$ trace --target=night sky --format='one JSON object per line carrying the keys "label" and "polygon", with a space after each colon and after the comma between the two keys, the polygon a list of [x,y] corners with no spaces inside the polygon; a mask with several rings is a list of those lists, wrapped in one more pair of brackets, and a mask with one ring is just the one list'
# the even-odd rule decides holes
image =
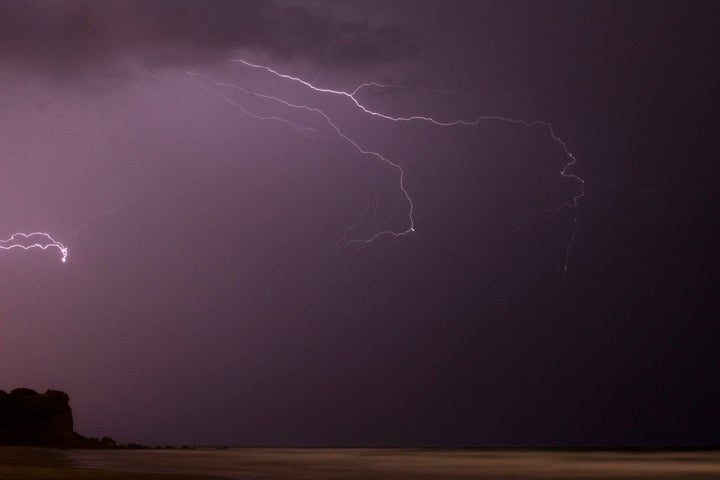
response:
{"label": "night sky", "polygon": [[[717,263],[713,259],[716,198],[719,36],[713,2],[659,2],[223,1],[49,1],[0,2],[0,240],[19,232],[46,231],[70,249],[66,264],[57,249],[0,250],[0,388],[60,389],[69,392],[79,433],[149,444],[448,446],[679,446],[720,444],[718,360]],[[361,112],[348,97],[325,94],[231,60],[241,58],[305,80],[321,88],[350,91],[366,81],[397,85],[365,88],[356,97],[370,109],[391,116],[426,115],[443,122],[489,116],[548,122],[578,161],[566,172],[586,180],[579,206],[548,213],[579,194],[579,182],[559,174],[570,159],[547,129],[488,119],[473,126],[443,127],[420,121],[395,122]],[[398,171],[374,156],[360,154],[317,112],[295,110],[261,95],[320,109],[354,142],[400,165],[413,206],[414,233],[381,235],[371,243],[354,242],[383,231],[406,232],[409,205],[400,188]]]}

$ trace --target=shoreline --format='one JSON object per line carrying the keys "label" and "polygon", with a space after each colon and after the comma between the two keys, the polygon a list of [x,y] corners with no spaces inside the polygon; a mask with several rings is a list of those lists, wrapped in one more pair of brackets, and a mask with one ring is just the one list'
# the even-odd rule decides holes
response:
{"label": "shoreline", "polygon": [[598,451],[559,450],[356,448],[231,447],[227,449],[200,447],[194,450],[154,450],[45,449],[30,447],[0,447],[0,480],[52,479],[82,480],[89,479],[112,480],[215,480],[224,479],[321,480],[360,479],[364,480],[497,479],[527,480],[544,478],[571,479],[665,479],[669,480],[720,479],[720,451],[680,449],[648,452],[608,450]]}

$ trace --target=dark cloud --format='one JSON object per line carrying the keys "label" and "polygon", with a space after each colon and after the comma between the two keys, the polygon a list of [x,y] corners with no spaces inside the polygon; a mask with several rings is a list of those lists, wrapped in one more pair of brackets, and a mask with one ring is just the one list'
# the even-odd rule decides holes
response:
{"label": "dark cloud", "polygon": [[72,75],[93,70],[119,59],[131,59],[150,66],[185,65],[224,59],[230,50],[237,48],[255,49],[284,60],[302,58],[326,67],[360,66],[398,59],[415,52],[419,45],[418,36],[395,26],[374,26],[366,22],[342,22],[326,14],[317,13],[299,6],[281,7],[271,2],[248,0],[177,1],[169,0],[148,1],[134,0],[107,2],[96,0],[64,1],[35,0],[31,1],[0,3],[0,59],[4,65],[54,76]]}

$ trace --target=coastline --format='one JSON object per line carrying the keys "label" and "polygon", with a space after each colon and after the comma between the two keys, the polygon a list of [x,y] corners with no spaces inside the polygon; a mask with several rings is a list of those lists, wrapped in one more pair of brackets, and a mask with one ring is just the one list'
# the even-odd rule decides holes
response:
{"label": "coastline", "polygon": [[440,478],[444,480],[497,479],[525,480],[554,478],[561,479],[664,479],[669,480],[720,479],[720,451],[686,450],[645,452],[641,451],[506,450],[390,449],[366,448],[269,448],[239,447],[223,449],[201,447],[195,450],[110,450],[56,449],[29,447],[0,447],[0,480],[218,480],[222,479],[323,480],[357,479],[370,480],[427,480]]}
{"label": "coastline", "polygon": [[155,480],[204,479],[341,480],[355,479],[370,480],[431,480],[507,479],[518,480],[545,479],[664,479],[669,480],[720,479],[720,451],[623,451],[521,450],[330,448],[266,448],[240,447],[227,449],[201,448],[194,450],[55,450],[34,451],[34,455],[46,455],[46,470],[36,472],[44,475],[26,475],[30,471],[8,474],[0,466],[0,477],[4,480],[24,480],[29,478]]}

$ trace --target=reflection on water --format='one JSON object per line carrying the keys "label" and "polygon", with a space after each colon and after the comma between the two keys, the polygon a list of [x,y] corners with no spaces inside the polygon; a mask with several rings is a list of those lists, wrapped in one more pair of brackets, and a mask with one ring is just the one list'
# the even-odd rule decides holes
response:
{"label": "reflection on water", "polygon": [[237,448],[225,450],[206,449],[190,450],[151,450],[129,451],[118,450],[70,451],[66,453],[81,467],[146,472],[179,473],[212,475],[240,480],[247,479],[274,479],[278,480],[303,479],[326,480],[336,479],[391,480],[437,479],[441,480],[464,479],[583,479],[587,478],[624,479],[720,479],[720,451],[696,452],[610,452],[445,450],[407,449],[299,449],[277,448]]}

